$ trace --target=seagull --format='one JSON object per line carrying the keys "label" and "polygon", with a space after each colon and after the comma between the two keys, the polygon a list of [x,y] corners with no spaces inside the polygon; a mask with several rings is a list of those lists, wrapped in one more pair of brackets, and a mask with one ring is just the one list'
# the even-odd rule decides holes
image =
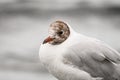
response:
{"label": "seagull", "polygon": [[76,32],[72,29],[68,23],[61,21],[56,21],[52,23],[51,23],[48,31],[49,33],[48,37],[44,40],[40,47],[39,53],[40,61],[43,65],[49,72],[50,73],[59,80],[120,80],[120,53],[118,52],[102,41],[98,40],[98,39],[86,36]]}

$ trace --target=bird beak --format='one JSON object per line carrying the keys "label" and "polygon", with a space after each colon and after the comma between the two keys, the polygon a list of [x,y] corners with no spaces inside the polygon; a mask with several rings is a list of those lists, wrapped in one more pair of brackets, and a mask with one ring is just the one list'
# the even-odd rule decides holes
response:
{"label": "bird beak", "polygon": [[43,43],[43,44],[47,43],[51,41],[53,41],[54,38],[51,38],[50,36],[44,40]]}

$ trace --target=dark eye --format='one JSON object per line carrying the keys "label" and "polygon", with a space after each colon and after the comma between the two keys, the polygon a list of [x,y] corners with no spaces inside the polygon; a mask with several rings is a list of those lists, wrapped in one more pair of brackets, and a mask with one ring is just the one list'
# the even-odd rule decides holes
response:
{"label": "dark eye", "polygon": [[63,31],[59,31],[58,33],[59,35],[63,34]]}

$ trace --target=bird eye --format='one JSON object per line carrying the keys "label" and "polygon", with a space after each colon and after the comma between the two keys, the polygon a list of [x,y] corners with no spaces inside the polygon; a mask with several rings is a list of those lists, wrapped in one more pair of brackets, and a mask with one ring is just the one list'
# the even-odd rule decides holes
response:
{"label": "bird eye", "polygon": [[58,34],[61,34],[59,35],[63,34],[63,31],[59,31]]}

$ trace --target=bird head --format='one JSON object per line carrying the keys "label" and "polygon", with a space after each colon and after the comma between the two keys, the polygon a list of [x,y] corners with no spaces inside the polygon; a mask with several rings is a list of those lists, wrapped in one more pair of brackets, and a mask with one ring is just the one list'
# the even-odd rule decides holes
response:
{"label": "bird head", "polygon": [[44,40],[43,44],[48,43],[54,45],[60,44],[64,42],[69,36],[70,34],[70,30],[68,26],[65,22],[61,21],[56,21],[52,23],[49,28],[49,36]]}

